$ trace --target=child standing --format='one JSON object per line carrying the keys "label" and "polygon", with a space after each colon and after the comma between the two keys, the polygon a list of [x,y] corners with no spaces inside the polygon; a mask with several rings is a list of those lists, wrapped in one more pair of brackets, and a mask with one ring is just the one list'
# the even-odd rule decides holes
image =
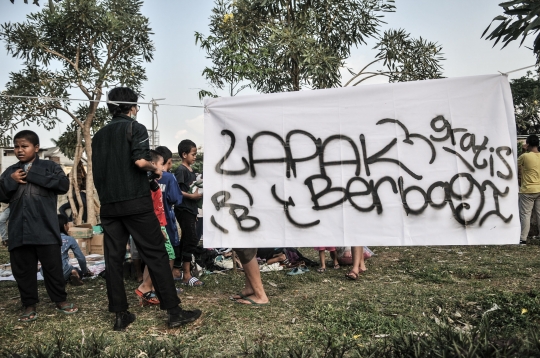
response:
{"label": "child standing", "polygon": [[197,179],[191,167],[195,162],[197,154],[197,148],[194,142],[190,140],[182,140],[178,146],[178,152],[183,161],[174,173],[183,196],[183,200],[181,204],[175,207],[175,213],[181,229],[180,252],[182,261],[183,281],[183,285],[196,286],[202,286],[204,283],[191,275],[190,269],[192,256],[195,252],[198,242],[196,227],[198,208],[197,202],[202,197],[197,188],[193,193],[189,193],[191,184]]}
{"label": "child standing", "polygon": [[0,185],[10,205],[10,223],[8,227],[9,242],[8,246],[13,273],[19,289],[22,304],[24,308],[19,320],[23,322],[29,322],[37,319],[36,305],[39,301],[38,297],[37,276],[37,262],[41,262],[46,290],[50,298],[55,303],[57,310],[67,314],[77,313],[78,308],[66,302],[65,282],[62,270],[62,262],[60,246],[61,240],[57,215],[57,195],[67,193],[69,186],[69,181],[60,166],[52,161],[39,159],[37,154],[39,150],[39,138],[34,131],[24,130],[17,133],[14,137],[14,150],[19,162],[7,168],[0,177]]}
{"label": "child standing", "polygon": [[319,252],[320,262],[321,265],[317,272],[322,273],[326,272],[326,264],[325,259],[326,261],[325,251],[329,251],[330,255],[333,260],[333,268],[339,270],[340,266],[338,262],[338,258],[335,247],[315,247],[314,249]]}
{"label": "child standing", "polygon": [[178,183],[174,175],[170,172],[172,165],[172,153],[166,146],[160,146],[155,149],[163,158],[164,163],[162,177],[158,180],[163,196],[163,204],[167,223],[166,230],[174,250],[176,258],[174,260],[173,275],[177,280],[181,280],[182,264],[180,250],[180,242],[176,222],[174,207],[181,205],[183,198]]}
{"label": "child standing", "polygon": [[[156,179],[153,179],[150,186],[154,211],[158,220],[159,221],[164,238],[164,244],[169,258],[171,269],[175,258],[174,250],[170,242],[166,229],[167,224],[164,207],[162,191]],[[143,281],[135,291],[136,294],[143,300],[142,303],[147,304],[156,305],[160,303],[160,302],[154,290],[151,278],[148,271],[148,266],[146,266],[143,275]],[[150,150],[151,162],[158,170],[163,170],[163,158],[156,150]]]}

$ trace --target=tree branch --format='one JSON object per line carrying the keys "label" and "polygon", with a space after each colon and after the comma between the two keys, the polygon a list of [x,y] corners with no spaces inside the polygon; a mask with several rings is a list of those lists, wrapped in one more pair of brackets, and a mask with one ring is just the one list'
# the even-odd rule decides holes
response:
{"label": "tree branch", "polygon": [[374,74],[370,76],[364,78],[360,80],[354,84],[352,85],[355,86],[364,81],[368,79],[376,76],[381,75],[389,77],[389,75],[382,73],[378,73]]}
{"label": "tree branch", "polygon": [[59,53],[55,51],[50,49],[43,45],[40,45],[44,51],[49,53],[62,59],[69,63],[77,72],[78,73],[79,73],[78,68],[73,61],[70,60],[66,57]]}
{"label": "tree branch", "polygon": [[64,112],[65,113],[67,113],[81,128],[84,126],[83,122],[74,115],[68,110],[58,105],[54,105],[55,108]]}
{"label": "tree branch", "polygon": [[377,59],[368,64],[363,68],[354,76],[342,87],[345,87],[347,86],[358,77],[363,74],[363,71],[371,65],[377,62],[383,60],[381,59]]}

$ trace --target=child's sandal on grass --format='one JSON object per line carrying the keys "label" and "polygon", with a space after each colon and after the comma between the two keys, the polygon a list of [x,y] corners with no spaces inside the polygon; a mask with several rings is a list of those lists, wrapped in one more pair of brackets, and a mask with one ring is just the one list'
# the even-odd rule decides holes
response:
{"label": "child's sandal on grass", "polygon": [[140,298],[140,303],[142,306],[151,305],[156,305],[160,304],[160,302],[155,292],[153,291],[149,291],[145,293],[143,293],[138,289],[136,289],[135,292]]}
{"label": "child's sandal on grass", "polygon": [[186,286],[199,287],[204,285],[204,282],[201,281],[197,278],[193,276],[187,281],[189,282],[182,282],[182,284]]}
{"label": "child's sandal on grass", "polygon": [[78,308],[72,303],[66,303],[62,305],[56,304],[56,310],[63,313],[64,314],[68,315],[73,314],[78,312]]}
{"label": "child's sandal on grass", "polygon": [[347,278],[351,280],[353,280],[353,281],[358,279],[359,274],[353,271],[348,272],[345,276]]}
{"label": "child's sandal on grass", "polygon": [[321,267],[317,269],[317,272],[322,274],[323,273],[327,272],[326,271],[326,268]]}
{"label": "child's sandal on grass", "polygon": [[332,267],[335,269],[340,269],[340,265],[338,264],[336,264]]}

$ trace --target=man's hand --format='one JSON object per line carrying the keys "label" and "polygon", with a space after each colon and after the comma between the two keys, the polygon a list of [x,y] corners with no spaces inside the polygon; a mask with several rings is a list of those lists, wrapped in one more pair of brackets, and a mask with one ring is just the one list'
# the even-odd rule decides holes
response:
{"label": "man's hand", "polygon": [[18,170],[14,172],[11,174],[11,178],[15,180],[17,183],[22,184],[26,184],[26,179],[27,173],[22,170],[23,169],[18,169]]}

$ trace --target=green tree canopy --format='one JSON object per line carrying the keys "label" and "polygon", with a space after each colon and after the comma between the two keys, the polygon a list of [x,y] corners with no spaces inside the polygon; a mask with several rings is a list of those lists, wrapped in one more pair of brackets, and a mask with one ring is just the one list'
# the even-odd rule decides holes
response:
{"label": "green tree canopy", "polygon": [[[305,88],[315,89],[341,86],[341,70],[350,54],[351,47],[365,44],[368,38],[379,38],[380,27],[384,24],[383,13],[394,11],[393,0],[282,0],[278,1],[256,0],[216,0],[209,26],[210,36],[195,33],[196,41],[205,51],[213,64],[202,72],[214,89],[227,90],[230,95],[235,95],[247,85],[260,92],[296,91]],[[393,81],[440,77],[441,46],[423,39],[415,40],[402,30],[393,30],[385,33],[377,47],[379,54],[376,61],[383,61],[388,70],[376,73],[388,76]],[[201,91],[200,96],[212,94],[207,91]]]}
{"label": "green tree canopy", "polygon": [[[495,40],[494,46],[500,42],[503,44],[502,49],[510,43],[521,38],[520,47],[530,33],[537,34],[540,29],[540,2],[537,0],[519,0],[504,2],[499,4],[503,9],[504,15],[500,15],[495,17],[490,25],[486,29],[482,35],[483,38],[491,27],[494,22],[499,24],[490,34],[486,36],[486,40]],[[540,64],[540,34],[535,36],[533,52],[537,58],[537,64]]]}
{"label": "green tree canopy", "polygon": [[517,129],[517,133],[520,134],[525,135],[533,133],[540,133],[540,82],[537,75],[533,75],[530,71],[527,75],[517,79],[512,80],[510,82],[513,98]]}
{"label": "green tree canopy", "polygon": [[[138,91],[146,79],[144,63],[153,59],[154,45],[150,38],[151,32],[148,19],[141,14],[142,0],[64,0],[55,5],[54,12],[48,7],[27,16],[27,20],[20,23],[5,23],[0,26],[0,39],[4,41],[8,54],[23,61],[24,67],[20,72],[12,73],[0,100],[0,135],[20,124],[38,124],[50,129],[58,123],[58,111],[67,114],[72,121],[71,125],[80,127],[88,160],[87,195],[93,196],[93,180],[91,162],[91,138],[99,102],[103,97],[106,88],[121,85],[128,86]],[[74,93],[88,101],[84,110],[80,107],[72,108],[70,98]],[[89,205],[88,218],[95,222],[93,206]],[[14,96],[46,97],[38,100],[31,98],[19,98]]]}

